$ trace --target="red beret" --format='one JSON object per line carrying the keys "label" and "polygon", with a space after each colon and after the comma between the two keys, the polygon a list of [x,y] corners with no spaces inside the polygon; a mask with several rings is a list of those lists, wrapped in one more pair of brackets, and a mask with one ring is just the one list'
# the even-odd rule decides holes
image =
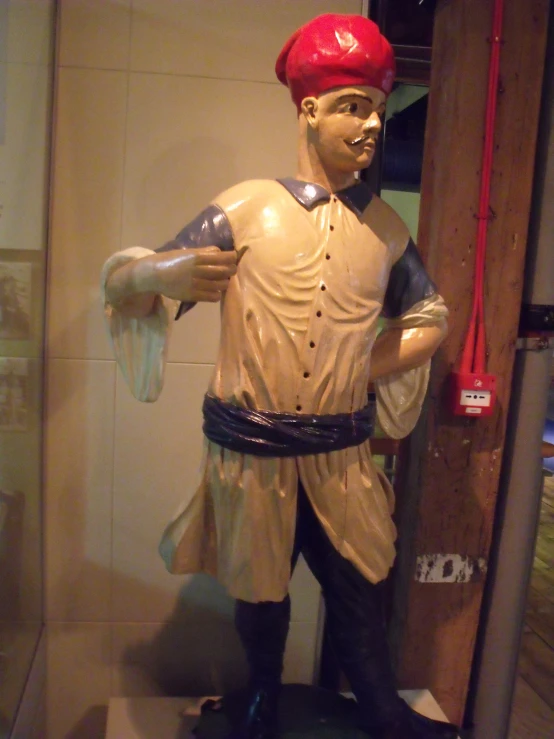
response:
{"label": "red beret", "polygon": [[388,95],[391,91],[395,73],[394,53],[389,43],[381,34],[377,25],[368,19],[360,15],[324,14],[313,19],[296,31],[285,44],[278,57],[275,70],[279,81],[290,88],[292,98],[298,108],[305,97],[312,96],[316,97],[323,92],[335,87],[355,85],[376,87]]}

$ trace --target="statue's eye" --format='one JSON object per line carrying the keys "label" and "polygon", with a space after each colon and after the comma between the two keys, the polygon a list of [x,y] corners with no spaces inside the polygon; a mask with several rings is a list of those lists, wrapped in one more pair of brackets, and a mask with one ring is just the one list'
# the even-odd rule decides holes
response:
{"label": "statue's eye", "polygon": [[354,102],[348,105],[348,112],[351,113],[356,113],[358,110],[358,104]]}

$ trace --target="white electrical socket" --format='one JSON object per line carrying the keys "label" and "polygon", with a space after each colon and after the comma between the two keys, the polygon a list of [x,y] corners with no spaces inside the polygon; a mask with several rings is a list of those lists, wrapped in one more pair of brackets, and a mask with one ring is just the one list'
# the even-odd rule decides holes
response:
{"label": "white electrical socket", "polygon": [[485,407],[490,407],[491,403],[491,392],[483,390],[463,390],[461,393],[460,403],[462,406]]}

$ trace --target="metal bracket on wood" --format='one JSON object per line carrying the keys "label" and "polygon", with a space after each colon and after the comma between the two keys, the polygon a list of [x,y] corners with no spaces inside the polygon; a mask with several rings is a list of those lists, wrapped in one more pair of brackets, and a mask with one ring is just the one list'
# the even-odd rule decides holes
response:
{"label": "metal bracket on wood", "polygon": [[519,337],[516,342],[516,351],[533,351],[540,352],[548,350],[554,350],[554,336],[537,336],[533,337]]}

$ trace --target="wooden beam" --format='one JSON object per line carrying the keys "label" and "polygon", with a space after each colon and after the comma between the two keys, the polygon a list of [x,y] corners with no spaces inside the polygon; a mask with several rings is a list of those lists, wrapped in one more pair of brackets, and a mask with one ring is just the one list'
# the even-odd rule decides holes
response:
{"label": "wooden beam", "polygon": [[371,452],[373,455],[394,456],[398,454],[400,442],[397,440],[386,438],[373,437],[375,438],[371,438]]}
{"label": "wooden beam", "polygon": [[[498,403],[492,418],[470,419],[451,416],[444,399],[445,379],[460,357],[471,308],[479,188],[483,142],[493,0],[441,0],[436,12],[428,118],[423,169],[419,243],[430,271],[450,309],[450,335],[434,361],[427,408],[416,431],[401,450],[398,496],[400,541],[392,631],[401,688],[429,688],[452,721],[462,722],[466,700],[485,578],[476,567],[470,583],[416,581],[416,558],[426,555],[461,555],[473,562],[488,561],[502,456],[520,307],[548,18],[548,0],[506,0],[505,7],[491,202],[494,217],[489,227],[485,293],[488,348],[488,371],[497,375]],[[450,571],[448,565],[433,572],[438,581]]]}

